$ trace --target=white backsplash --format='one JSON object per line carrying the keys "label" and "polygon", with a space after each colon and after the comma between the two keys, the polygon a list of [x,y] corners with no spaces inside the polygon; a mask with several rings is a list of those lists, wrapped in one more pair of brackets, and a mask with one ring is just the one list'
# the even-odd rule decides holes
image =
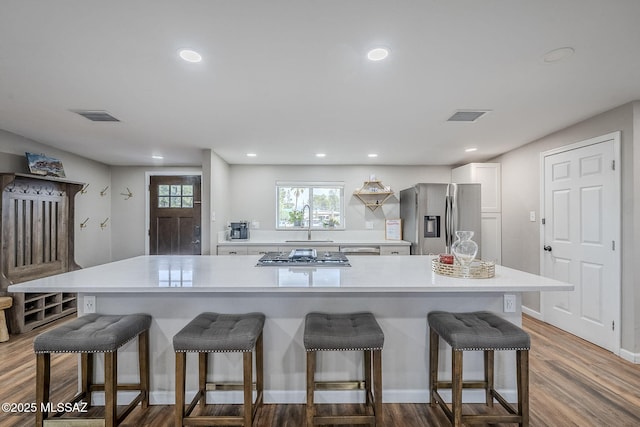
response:
{"label": "white backsplash", "polygon": [[[347,230],[336,231],[312,230],[311,235],[313,240],[333,240],[337,242],[341,242],[356,241],[360,242],[385,240],[384,230],[355,230],[351,231]],[[250,240],[235,240],[238,242],[283,242],[287,240],[307,240],[307,230],[252,230],[250,232]],[[218,233],[218,242],[226,242],[226,232],[222,231]]]}

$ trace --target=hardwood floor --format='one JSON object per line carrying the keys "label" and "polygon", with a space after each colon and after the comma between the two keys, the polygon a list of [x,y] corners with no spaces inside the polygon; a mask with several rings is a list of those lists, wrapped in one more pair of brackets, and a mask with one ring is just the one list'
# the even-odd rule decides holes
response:
{"label": "hardwood floor", "polygon": [[[548,325],[525,316],[523,323],[532,338],[530,369],[530,388],[531,426],[640,426],[640,366],[629,363],[598,347]],[[0,344],[0,403],[35,403],[35,357],[32,350],[32,340],[43,328],[26,334],[11,337],[10,341]],[[449,425],[447,420],[438,408],[431,408],[426,404],[384,404],[386,427],[436,427]],[[55,355],[52,359],[52,402],[66,402],[76,389],[76,355]],[[253,427],[300,427],[304,422],[304,405],[264,405]],[[129,427],[152,426],[169,427],[173,425],[173,406],[151,406],[146,412],[137,407],[122,425]],[[0,427],[33,426],[35,417],[31,414],[9,414],[0,410]],[[464,410],[481,412],[485,409],[483,405],[466,405]],[[221,409],[229,413],[237,410],[237,406],[226,406]],[[102,408],[94,408],[97,414]],[[340,407],[335,409],[355,409]]]}

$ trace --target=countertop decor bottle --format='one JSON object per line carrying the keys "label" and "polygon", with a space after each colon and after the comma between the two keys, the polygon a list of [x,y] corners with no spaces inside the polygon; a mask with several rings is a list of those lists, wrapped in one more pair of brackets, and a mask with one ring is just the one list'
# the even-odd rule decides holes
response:
{"label": "countertop decor bottle", "polygon": [[456,231],[457,240],[452,245],[451,250],[457,262],[461,265],[464,278],[465,277],[469,277],[469,267],[475,258],[478,250],[478,244],[472,240],[474,233],[473,231]]}

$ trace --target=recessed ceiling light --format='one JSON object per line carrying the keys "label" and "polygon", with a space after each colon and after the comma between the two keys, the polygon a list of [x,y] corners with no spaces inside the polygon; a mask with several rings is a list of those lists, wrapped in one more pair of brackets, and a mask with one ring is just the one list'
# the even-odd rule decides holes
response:
{"label": "recessed ceiling light", "polygon": [[369,158],[374,158],[378,157],[378,154],[373,153],[371,153],[369,154],[368,155]]}
{"label": "recessed ceiling light", "polygon": [[158,160],[163,160],[164,158],[163,156],[159,155],[152,155],[152,158]]}
{"label": "recessed ceiling light", "polygon": [[321,158],[326,157],[326,154],[324,153],[316,153],[315,156]]}
{"label": "recessed ceiling light", "polygon": [[187,49],[183,49],[179,51],[179,56],[184,60],[188,62],[195,63],[201,62],[202,60],[202,56],[197,52],[193,50]]}
{"label": "recessed ceiling light", "polygon": [[388,57],[390,51],[386,48],[374,48],[367,53],[367,58],[372,61],[379,61],[384,59]]}
{"label": "recessed ceiling light", "polygon": [[544,54],[543,58],[544,62],[549,63],[553,63],[558,62],[571,56],[576,52],[572,47],[563,47],[556,49],[552,50]]}
{"label": "recessed ceiling light", "polygon": [[255,153],[247,153],[246,156],[249,157],[257,157],[257,154]]}
{"label": "recessed ceiling light", "polygon": [[471,147],[473,148],[469,148],[465,149],[465,152],[473,152],[477,151],[477,148],[475,147]]}

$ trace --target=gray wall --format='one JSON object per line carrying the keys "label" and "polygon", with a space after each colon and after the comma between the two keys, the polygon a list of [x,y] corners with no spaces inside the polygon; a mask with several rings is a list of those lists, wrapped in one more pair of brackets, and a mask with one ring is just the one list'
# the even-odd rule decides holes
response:
{"label": "gray wall", "polygon": [[[152,173],[160,175],[164,173],[169,174],[183,173],[186,175],[200,173],[202,168],[196,167],[173,167],[113,166],[111,183],[112,199],[111,211],[112,223],[112,243],[113,261],[124,259],[145,254],[148,239],[147,228],[147,198],[148,194],[147,187],[147,173]],[[128,194],[127,188],[133,193],[133,197],[127,198],[120,193]],[[203,224],[203,236],[209,232],[204,227],[209,224]]]}
{"label": "gray wall", "polygon": [[210,150],[205,150],[203,169],[203,176],[210,177],[206,180],[209,186],[209,203],[206,217],[210,223],[210,253],[216,254],[215,246],[218,240],[217,233],[226,229],[227,223],[231,220],[230,175],[230,166],[214,152]]}
{"label": "gray wall", "polygon": [[[72,181],[88,183],[87,192],[76,196],[75,237],[75,259],[80,266],[87,267],[111,261],[111,227],[101,228],[100,223],[110,216],[111,195],[108,191],[105,196],[100,196],[100,190],[110,185],[111,173],[109,166],[104,164],[83,158],[68,152],[61,151],[0,129],[0,170],[4,172],[13,172],[28,173],[25,152],[43,153],[61,160],[65,170],[66,178]],[[87,219],[86,228],[81,228],[79,224]]]}
{"label": "gray wall", "polygon": [[[275,230],[276,198],[275,185],[276,181],[341,181],[345,183],[346,217],[346,226],[348,230],[365,230],[366,221],[373,222],[375,230],[384,230],[385,218],[399,218],[398,191],[420,182],[450,182],[451,168],[446,166],[304,166],[280,165],[276,166],[231,165],[230,170],[229,190],[231,211],[230,218],[234,220],[246,219],[260,222],[261,230]],[[390,186],[397,194],[381,207],[372,212],[361,203],[353,194],[373,173],[385,185]]]}
{"label": "gray wall", "polygon": [[[640,293],[633,277],[640,277],[640,267],[636,261],[638,253],[633,243],[640,237],[640,197],[635,197],[640,187],[640,138],[640,131],[634,133],[634,129],[639,129],[640,102],[624,105],[581,122],[493,159],[502,164],[502,257],[503,265],[537,274],[540,272],[540,222],[529,222],[529,211],[535,211],[540,219],[540,154],[545,151],[616,131],[621,131],[622,217],[622,348],[634,353],[640,351],[640,332],[638,314],[640,307]],[[540,311],[540,297],[537,292],[523,296],[523,304],[534,311]]]}

